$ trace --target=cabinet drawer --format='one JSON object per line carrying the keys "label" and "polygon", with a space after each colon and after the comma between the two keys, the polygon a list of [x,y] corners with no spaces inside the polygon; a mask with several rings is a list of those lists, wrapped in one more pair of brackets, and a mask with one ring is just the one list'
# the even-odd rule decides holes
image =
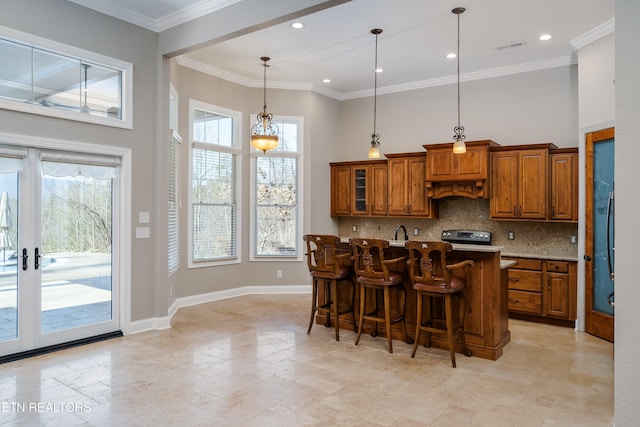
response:
{"label": "cabinet drawer", "polygon": [[536,271],[522,270],[511,268],[508,275],[508,285],[509,289],[517,290],[542,292],[542,272]]}
{"label": "cabinet drawer", "polygon": [[505,259],[509,259],[513,260],[517,262],[517,264],[513,266],[513,268],[525,270],[533,270],[542,271],[542,260],[531,259],[515,258],[504,257]]}
{"label": "cabinet drawer", "polygon": [[548,272],[552,272],[567,273],[568,271],[568,262],[556,261],[548,261],[546,262],[547,266],[547,270]]}
{"label": "cabinet drawer", "polygon": [[529,313],[534,314],[542,314],[542,299],[540,293],[513,290],[509,290],[509,299],[508,306],[509,310]]}

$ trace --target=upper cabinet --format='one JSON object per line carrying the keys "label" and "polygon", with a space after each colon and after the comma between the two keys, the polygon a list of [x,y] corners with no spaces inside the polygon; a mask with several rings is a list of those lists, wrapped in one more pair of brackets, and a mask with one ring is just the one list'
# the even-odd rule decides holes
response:
{"label": "upper cabinet", "polygon": [[352,174],[352,166],[349,164],[337,164],[331,163],[331,215],[334,216],[351,215],[352,192],[352,188],[354,185],[351,178]]}
{"label": "upper cabinet", "polygon": [[573,222],[578,220],[578,152],[577,148],[564,149],[550,150],[550,188],[549,219],[555,221]]}
{"label": "upper cabinet", "polygon": [[462,154],[454,154],[452,149],[454,143],[423,145],[426,150],[426,164],[425,185],[428,197],[437,199],[452,196],[462,196],[472,198],[489,198],[489,192],[488,184],[490,159],[489,154],[490,148],[500,146],[491,140],[466,142],[467,152]]}
{"label": "upper cabinet", "polygon": [[437,202],[432,200],[427,197],[424,184],[426,161],[424,152],[417,153],[391,154],[384,155],[388,158],[388,216],[412,216],[432,218],[437,217]]}
{"label": "upper cabinet", "polygon": [[503,147],[495,149],[491,154],[491,188],[490,209],[491,219],[506,219],[543,220],[547,219],[548,197],[548,190],[549,148],[554,146],[550,144],[539,144],[517,147]]}
{"label": "upper cabinet", "polygon": [[331,163],[331,216],[346,216],[387,215],[387,160],[373,160],[366,161]]}

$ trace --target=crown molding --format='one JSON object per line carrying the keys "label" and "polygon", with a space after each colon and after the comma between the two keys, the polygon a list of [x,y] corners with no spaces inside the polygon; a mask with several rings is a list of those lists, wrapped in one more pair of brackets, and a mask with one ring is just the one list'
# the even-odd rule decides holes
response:
{"label": "crown molding", "polygon": [[576,51],[590,44],[607,35],[615,32],[615,18],[612,19],[596,27],[590,31],[570,41],[570,43]]}
{"label": "crown molding", "polygon": [[214,12],[232,5],[241,1],[241,0],[205,0],[192,6],[175,12],[165,16],[156,21],[156,32],[160,32],[200,17]]}
{"label": "crown molding", "polygon": [[69,0],[72,2],[110,16],[143,28],[156,32],[160,32],[221,9],[236,3],[242,0],[204,0],[190,7],[179,10],[156,20],[150,18],[130,10],[114,4],[107,0]]}
{"label": "crown molding", "polygon": [[[486,79],[528,72],[567,66],[577,63],[576,57],[571,56],[546,60],[490,69],[474,72],[464,73],[460,75],[460,82]],[[451,75],[442,77],[414,82],[398,85],[382,87],[377,89],[378,95],[394,93],[453,84],[457,83],[457,75]],[[340,100],[346,100],[373,96],[374,92],[372,88],[368,90],[341,94]]]}
{"label": "crown molding", "polygon": [[[460,82],[479,80],[541,70],[567,66],[577,64],[577,59],[574,55],[546,60],[484,70],[480,71],[460,74]],[[319,85],[305,83],[269,81],[267,87],[275,89],[300,90],[311,91],[342,101],[373,96],[375,90],[371,89],[361,91],[340,93]],[[247,87],[257,88],[262,87],[264,81],[247,79],[232,73],[227,72],[181,55],[175,58],[179,65]],[[457,83],[457,75],[442,77],[403,84],[376,88],[379,95],[389,94]]]}

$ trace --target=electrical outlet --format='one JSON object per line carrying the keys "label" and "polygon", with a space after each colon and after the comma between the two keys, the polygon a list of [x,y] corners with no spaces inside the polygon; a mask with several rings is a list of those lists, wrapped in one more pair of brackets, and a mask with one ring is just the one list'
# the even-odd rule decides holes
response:
{"label": "electrical outlet", "polygon": [[577,244],[577,235],[571,235],[570,239],[570,243],[573,244]]}
{"label": "electrical outlet", "polygon": [[508,240],[515,240],[515,235],[514,231],[508,231]]}
{"label": "electrical outlet", "polygon": [[276,277],[278,278],[282,278],[283,276],[283,271],[281,270],[277,270],[276,273]]}
{"label": "electrical outlet", "polygon": [[352,231],[355,232],[357,232],[357,224],[354,224],[352,227]]}
{"label": "electrical outlet", "polygon": [[413,235],[415,236],[419,236],[419,227],[418,229],[417,227],[413,229]]}

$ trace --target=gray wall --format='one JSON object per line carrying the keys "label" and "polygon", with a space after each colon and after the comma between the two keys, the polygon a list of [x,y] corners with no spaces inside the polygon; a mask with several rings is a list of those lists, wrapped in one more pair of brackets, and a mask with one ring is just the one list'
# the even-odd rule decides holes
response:
{"label": "gray wall", "polygon": [[[262,106],[263,88],[249,88],[173,64],[171,79],[179,94],[180,132],[186,142],[181,147],[181,187],[183,206],[181,212],[181,267],[172,281],[176,298],[246,286],[275,285],[299,285],[309,283],[308,272],[305,260],[294,262],[249,262],[250,186],[250,157],[247,150],[242,159],[242,200],[241,231],[242,263],[238,264],[205,268],[187,269],[188,202],[186,198],[189,182],[188,172],[189,149],[189,98],[243,112],[244,132],[243,146],[250,147],[248,131],[255,120],[255,116]],[[338,148],[336,125],[339,117],[339,103],[329,98],[310,92],[268,89],[268,110],[282,116],[302,116],[304,121],[303,164],[304,181],[302,188],[304,212],[303,232],[336,232],[336,226],[329,216],[330,175],[329,162]],[[276,278],[276,270],[283,270],[283,278]]]}
{"label": "gray wall", "polygon": [[[468,141],[490,139],[502,145],[513,145],[554,142],[558,147],[578,147],[577,65],[576,65],[461,83],[461,120]],[[422,145],[452,141],[453,128],[457,121],[456,90],[455,84],[418,90],[377,96],[377,131],[381,135],[381,153],[395,153],[423,151]],[[339,126],[341,145],[337,158],[344,160],[358,160],[366,157],[373,124],[373,99],[369,97],[343,102]]]}
{"label": "gray wall", "polygon": [[[132,226],[137,225],[138,211],[151,212],[153,222],[157,212],[153,191],[157,172],[154,162],[155,153],[157,89],[157,34],[106,16],[64,0],[3,0],[0,16],[0,25],[132,63],[134,100],[133,107],[133,130],[128,130],[58,119],[0,109],[0,129],[5,132],[131,148],[133,166],[132,191],[135,196],[132,201]],[[156,303],[159,282],[155,274],[166,277],[166,263],[157,268],[155,254],[155,237],[157,231],[153,226],[150,239],[132,239],[131,320],[144,319],[157,316],[161,313]]]}
{"label": "gray wall", "polygon": [[638,184],[640,180],[640,150],[638,146],[638,136],[640,132],[640,52],[637,45],[640,38],[640,4],[635,0],[616,0],[616,36],[615,59],[616,80],[615,99],[616,145],[615,161],[616,201],[615,238],[616,250],[615,269],[616,273],[615,340],[615,426],[636,426],[640,417],[640,363],[640,335],[638,335],[640,291],[638,280],[638,254],[640,254],[640,229],[637,225],[637,216],[640,211],[640,198],[638,198]]}

